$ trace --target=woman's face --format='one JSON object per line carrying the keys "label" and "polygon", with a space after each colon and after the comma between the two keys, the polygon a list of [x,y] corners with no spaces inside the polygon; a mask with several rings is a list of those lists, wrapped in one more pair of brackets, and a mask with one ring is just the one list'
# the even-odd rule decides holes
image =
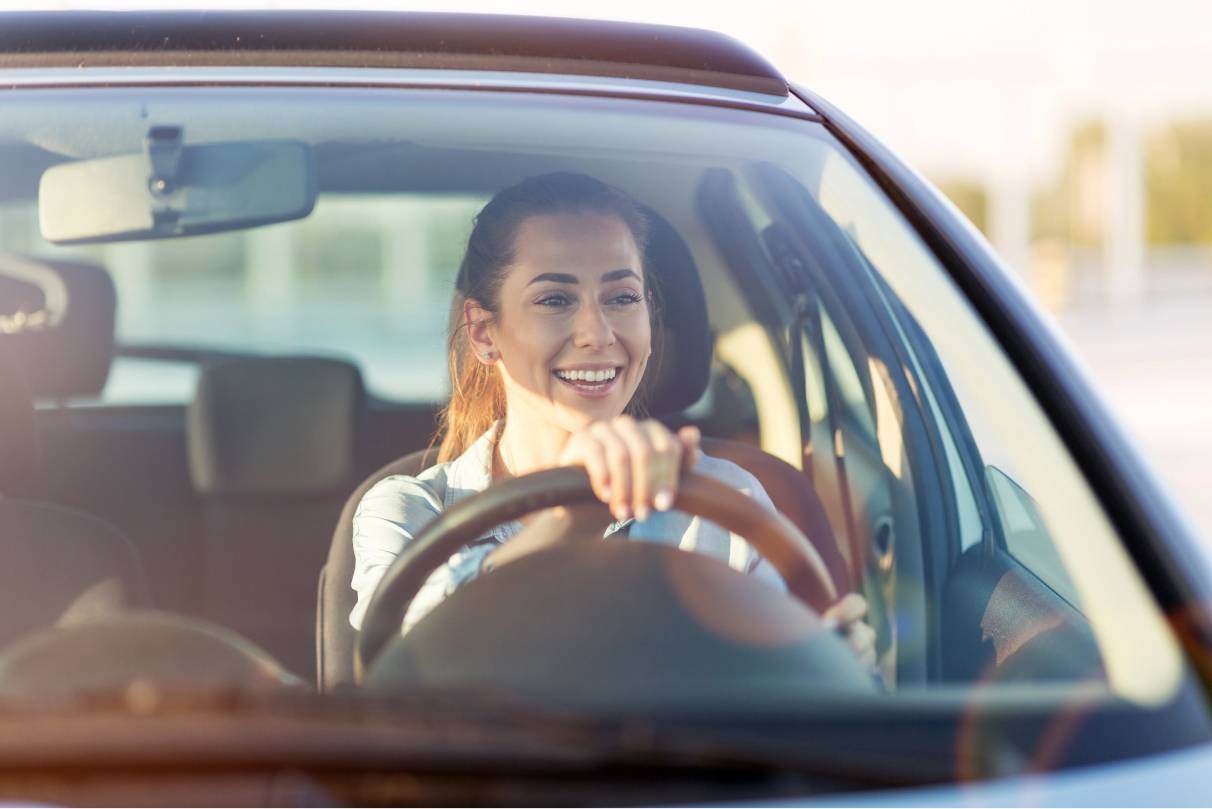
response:
{"label": "woman's face", "polygon": [[522,408],[573,433],[591,422],[620,416],[637,389],[651,352],[651,324],[639,250],[628,226],[617,216],[598,214],[535,216],[524,221],[516,236],[514,264],[507,272],[501,288],[498,314],[486,328],[470,330],[474,344],[478,335],[490,339],[504,383],[510,416]]}

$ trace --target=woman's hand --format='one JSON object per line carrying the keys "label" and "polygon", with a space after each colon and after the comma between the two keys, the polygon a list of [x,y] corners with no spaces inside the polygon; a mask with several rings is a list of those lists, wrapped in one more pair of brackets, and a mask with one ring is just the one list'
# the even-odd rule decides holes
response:
{"label": "woman's hand", "polygon": [[674,501],[681,472],[698,462],[701,435],[696,427],[684,427],[675,434],[657,421],[638,422],[627,415],[606,422],[596,422],[568,439],[556,466],[584,466],[589,474],[591,485],[601,504],[561,507],[546,510],[530,521],[522,532],[486,556],[485,569],[497,568],[563,540],[601,539],[609,519],[624,520],[632,516],[643,520],[654,510],[668,510]]}
{"label": "woman's hand", "polygon": [[869,668],[874,668],[876,663],[875,639],[876,635],[874,629],[863,620],[869,608],[864,598],[856,593],[849,593],[825,611],[822,615],[822,623],[827,629],[839,632],[854,652],[859,661]]}
{"label": "woman's hand", "polygon": [[674,502],[681,472],[694,466],[698,461],[701,436],[696,427],[684,427],[675,434],[659,422],[651,420],[638,421],[628,416],[621,416],[609,421],[596,422],[570,437],[561,454],[558,465],[583,465],[588,472],[594,493],[617,521],[633,517],[643,522],[653,511],[667,511]]}

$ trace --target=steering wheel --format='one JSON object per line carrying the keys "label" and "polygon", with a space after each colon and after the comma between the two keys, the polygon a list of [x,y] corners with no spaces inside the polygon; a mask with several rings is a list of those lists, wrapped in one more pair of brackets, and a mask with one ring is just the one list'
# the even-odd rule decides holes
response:
{"label": "steering wheel", "polygon": [[[355,653],[355,668],[359,680],[392,639],[399,635],[404,614],[430,574],[448,560],[457,550],[498,525],[544,508],[597,502],[585,470],[580,467],[562,467],[521,476],[493,486],[454,505],[427,526],[410,542],[387,570],[367,608]],[[837,592],[823,559],[807,538],[786,517],[711,477],[687,471],[682,475],[674,508],[709,520],[744,538],[777,569],[792,596],[818,613],[837,601]]]}

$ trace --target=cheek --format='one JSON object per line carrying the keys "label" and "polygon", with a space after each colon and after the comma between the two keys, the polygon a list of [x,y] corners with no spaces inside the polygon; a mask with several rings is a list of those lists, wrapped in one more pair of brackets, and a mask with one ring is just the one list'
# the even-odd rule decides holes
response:
{"label": "cheek", "polygon": [[556,318],[532,317],[517,317],[511,319],[511,327],[502,329],[500,335],[503,356],[507,365],[516,371],[541,372],[545,375],[548,367],[564,344],[567,330],[558,323]]}
{"label": "cheek", "polygon": [[647,359],[651,353],[652,341],[652,334],[650,321],[647,312],[629,319],[626,323],[621,323],[616,333],[623,344],[633,365],[640,367]]}

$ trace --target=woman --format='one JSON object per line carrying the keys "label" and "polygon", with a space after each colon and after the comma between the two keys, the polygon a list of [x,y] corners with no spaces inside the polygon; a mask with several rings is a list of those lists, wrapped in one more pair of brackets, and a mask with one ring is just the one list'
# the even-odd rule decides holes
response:
{"label": "woman", "polygon": [[[424,525],[457,501],[503,479],[557,466],[584,465],[602,507],[555,508],[499,528],[462,549],[431,575],[404,617],[405,631],[460,585],[482,572],[540,549],[555,536],[617,537],[669,542],[712,555],[779,588],[784,586],[776,571],[743,540],[714,524],[670,510],[683,468],[713,476],[774,508],[758,480],[737,465],[701,454],[698,431],[689,426],[674,434],[657,421],[639,419],[643,403],[636,398],[652,348],[652,333],[660,315],[643,259],[648,228],[640,207],[622,192],[585,175],[558,173],[530,178],[497,194],[477,216],[458,278],[450,341],[452,397],[442,416],[443,437],[437,464],[414,477],[396,476],[379,481],[360,502],[352,525],[356,564],[352,585],[359,597],[350,622],[358,629],[372,593],[391,562]],[[874,631],[862,621],[867,606],[861,596],[851,593],[824,613],[825,623],[837,626],[863,661],[874,664]]]}

